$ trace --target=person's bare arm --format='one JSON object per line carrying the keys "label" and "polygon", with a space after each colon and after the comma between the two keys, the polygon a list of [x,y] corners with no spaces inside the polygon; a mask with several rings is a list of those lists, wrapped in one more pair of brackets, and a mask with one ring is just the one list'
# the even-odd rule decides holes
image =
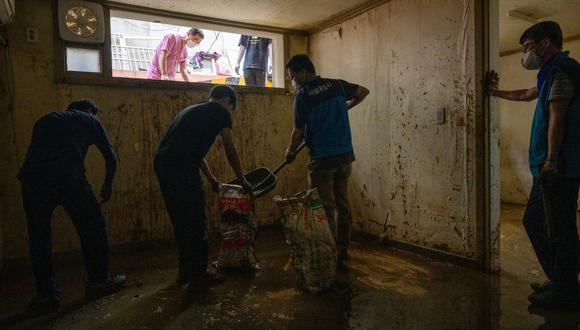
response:
{"label": "person's bare arm", "polygon": [[245,50],[245,46],[241,45],[239,47],[238,56],[236,61],[235,72],[239,75],[240,64],[242,59],[244,55]]}
{"label": "person's bare arm", "polygon": [[537,87],[531,87],[533,88],[509,91],[499,90],[493,90],[489,92],[490,95],[504,99],[514,101],[527,101],[527,102],[535,100],[538,96],[538,92]]}
{"label": "person's bare arm", "polygon": [[272,71],[272,65],[273,61],[272,54],[272,43],[269,43],[268,46],[268,73],[271,73]]}
{"label": "person's bare arm", "polygon": [[291,139],[290,144],[287,149],[286,152],[286,160],[289,164],[290,163],[294,161],[296,157],[296,151],[299,146],[303,140],[304,137],[303,130],[298,128],[293,128],[291,135]]}
{"label": "person's bare arm", "polygon": [[486,73],[486,90],[489,95],[512,101],[531,101],[535,100],[538,96],[538,92],[537,87],[509,91],[503,90],[499,90],[498,86],[499,80],[498,74],[494,71],[490,71]]}
{"label": "person's bare arm", "polygon": [[353,98],[349,100],[347,100],[347,109],[350,109],[354,107],[363,101],[369,93],[370,93],[368,89],[364,87],[359,85],[357,89]]}
{"label": "person's bare arm", "polygon": [[570,100],[554,100],[549,103],[549,116],[548,139],[548,145],[547,164],[549,168],[557,169],[557,162],[565,132],[565,119]]}
{"label": "person's bare arm", "polygon": [[167,51],[163,50],[160,52],[159,61],[159,69],[160,67],[162,77],[165,76],[167,76]]}
{"label": "person's bare arm", "polygon": [[116,156],[114,152],[113,148],[108,138],[105,130],[101,123],[97,120],[95,120],[94,131],[94,142],[98,149],[102,155],[105,161],[105,166],[106,172],[104,181],[101,190],[100,195],[101,199],[101,203],[107,202],[110,198],[112,193],[112,187],[113,179],[115,175],[117,166]]}
{"label": "person's bare arm", "polygon": [[232,131],[231,128],[223,128],[220,133],[226,156],[230,165],[234,171],[237,177],[240,181],[242,185],[248,193],[252,193],[251,185],[245,178],[243,173],[237,151],[233,141]]}
{"label": "person's bare arm", "polygon": [[182,62],[179,64],[180,68],[180,73],[182,77],[184,80],[185,81],[190,82],[189,77],[187,73],[187,69],[186,64],[185,62]]}
{"label": "person's bare arm", "polygon": [[549,107],[548,145],[548,149],[547,158],[541,170],[542,176],[544,180],[552,180],[556,178],[558,174],[558,158],[565,131],[565,119],[566,113],[569,103],[569,99],[563,99],[561,100],[554,100],[550,102]]}
{"label": "person's bare arm", "polygon": [[201,169],[204,174],[206,177],[210,182],[214,191],[218,191],[219,187],[219,182],[215,176],[213,174],[205,159],[203,159],[201,163]]}

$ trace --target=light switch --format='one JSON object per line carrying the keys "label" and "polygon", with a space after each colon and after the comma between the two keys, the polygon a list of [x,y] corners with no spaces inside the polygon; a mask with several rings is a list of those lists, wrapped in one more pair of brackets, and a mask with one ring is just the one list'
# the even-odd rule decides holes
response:
{"label": "light switch", "polygon": [[439,124],[444,124],[446,120],[446,110],[445,108],[441,108],[437,110],[436,117],[436,123]]}
{"label": "light switch", "polygon": [[37,43],[38,41],[38,33],[36,28],[27,28],[26,31],[26,41],[32,43]]}

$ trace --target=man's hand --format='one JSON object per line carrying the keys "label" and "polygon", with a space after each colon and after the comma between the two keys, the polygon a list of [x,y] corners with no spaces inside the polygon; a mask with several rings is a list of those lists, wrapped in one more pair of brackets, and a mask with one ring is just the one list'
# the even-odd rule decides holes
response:
{"label": "man's hand", "polygon": [[235,67],[235,71],[238,76],[239,74],[240,64],[236,64]]}
{"label": "man's hand", "polygon": [[221,184],[215,177],[209,181],[212,187],[212,190],[217,193],[219,192],[219,189]]}
{"label": "man's hand", "polygon": [[296,156],[296,152],[292,152],[289,148],[288,150],[287,148],[285,158],[286,158],[286,162],[289,164],[291,163],[295,160]]}
{"label": "man's hand", "polygon": [[244,178],[241,181],[241,185],[244,189],[244,190],[251,196],[249,197],[253,199],[254,196],[253,195],[252,185]]}
{"label": "man's hand", "polygon": [[498,89],[499,79],[498,73],[494,71],[490,71],[486,72],[486,79],[485,77],[486,83],[486,91],[490,96],[494,96],[495,91],[499,90]]}
{"label": "man's hand", "polygon": [[107,202],[110,198],[112,194],[112,184],[110,183],[104,183],[101,189],[100,195],[101,201],[101,203],[103,203]]}
{"label": "man's hand", "polygon": [[558,165],[556,161],[553,161],[547,160],[544,164],[541,170],[541,174],[540,177],[542,182],[549,185],[555,182],[555,180],[558,176]]}
{"label": "man's hand", "polygon": [[370,92],[366,87],[358,85],[354,94],[352,98],[346,102],[347,104],[347,109],[350,109],[361,103],[369,94]]}

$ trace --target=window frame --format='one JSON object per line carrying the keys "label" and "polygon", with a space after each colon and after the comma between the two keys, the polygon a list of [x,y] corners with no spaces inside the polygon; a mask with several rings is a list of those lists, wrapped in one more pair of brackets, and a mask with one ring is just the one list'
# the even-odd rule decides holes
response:
{"label": "window frame", "polygon": [[[63,49],[63,57],[65,74],[68,76],[76,76],[74,75],[85,76],[91,79],[99,79],[105,75],[105,64],[103,52],[101,45],[95,45],[78,43],[68,42],[64,42]],[[91,50],[96,50],[99,52],[100,60],[100,72],[94,72],[72,71],[68,71],[67,66],[68,59],[67,58],[67,49],[71,48]]]}
{"label": "window frame", "polygon": [[[90,44],[64,41],[60,37],[58,31],[58,0],[53,1],[54,10],[56,57],[56,68],[55,77],[56,83],[113,86],[180,89],[209,89],[215,84],[196,82],[166,81],[117,77],[112,76],[111,23],[111,11],[119,11],[133,13],[137,15],[152,16],[171,19],[185,20],[212,26],[222,26],[233,29],[243,29],[278,34],[281,38],[282,57],[284,62],[288,59],[289,51],[288,46],[288,35],[307,35],[307,31],[293,30],[263,26],[187,14],[178,13],[107,1],[100,2],[104,10],[105,40],[103,44]],[[68,71],[66,67],[66,50],[69,46],[73,48],[96,49],[100,51],[101,61],[101,73]],[[283,72],[283,87],[267,87],[236,85],[231,85],[238,91],[246,91],[261,94],[287,94],[288,82]]]}

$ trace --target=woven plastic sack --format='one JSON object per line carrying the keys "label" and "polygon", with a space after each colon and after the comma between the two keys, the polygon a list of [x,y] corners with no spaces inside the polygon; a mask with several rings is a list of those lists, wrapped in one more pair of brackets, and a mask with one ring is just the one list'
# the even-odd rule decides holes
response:
{"label": "woven plastic sack", "polygon": [[256,225],[253,216],[253,207],[251,199],[241,186],[224,184],[220,188],[218,199],[218,205],[220,212],[220,231],[222,238],[218,259],[214,264],[215,267],[222,270],[257,270],[259,267],[258,262],[254,252],[254,240],[256,232]]}
{"label": "woven plastic sack", "polygon": [[285,232],[286,240],[289,245],[292,258],[292,263],[297,275],[297,286],[306,291],[315,294],[331,286],[335,279],[337,259],[336,246],[321,200],[316,189],[311,189],[299,193],[289,198],[283,198],[275,195],[274,200],[282,212],[282,224]]}

